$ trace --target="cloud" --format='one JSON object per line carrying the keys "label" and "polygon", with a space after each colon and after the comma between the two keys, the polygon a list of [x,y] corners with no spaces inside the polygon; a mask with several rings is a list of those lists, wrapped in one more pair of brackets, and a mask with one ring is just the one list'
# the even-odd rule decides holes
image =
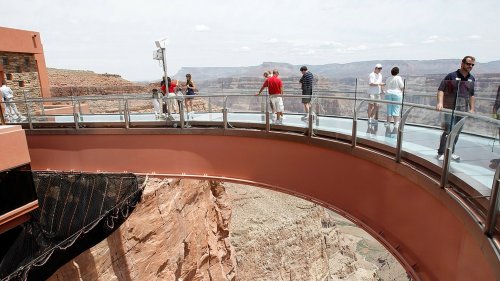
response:
{"label": "cloud", "polygon": [[338,47],[337,52],[342,53],[347,53],[345,54],[353,53],[366,50],[368,49],[368,46],[364,45],[360,45],[351,47],[343,48],[339,48]]}
{"label": "cloud", "polygon": [[476,40],[474,39],[479,39],[483,38],[479,35],[470,35],[466,38],[472,39]]}
{"label": "cloud", "polygon": [[251,51],[249,50],[251,49],[247,46],[243,46],[238,50],[245,52]]}
{"label": "cloud", "polygon": [[195,26],[195,31],[200,32],[204,32],[209,31],[212,29],[204,24],[199,24]]}
{"label": "cloud", "polygon": [[319,45],[320,48],[324,48],[327,49],[339,47],[344,47],[345,45],[339,42],[333,41],[327,41],[325,42],[321,42]]}
{"label": "cloud", "polygon": [[390,43],[385,46],[387,47],[402,47],[406,46],[406,44],[401,42],[392,42],[394,43]]}
{"label": "cloud", "polygon": [[421,42],[426,44],[435,43],[438,39],[439,41],[439,37],[437,35],[434,35],[430,36],[426,39],[423,41]]}
{"label": "cloud", "polygon": [[280,41],[276,38],[271,38],[263,42],[269,44],[277,43]]}

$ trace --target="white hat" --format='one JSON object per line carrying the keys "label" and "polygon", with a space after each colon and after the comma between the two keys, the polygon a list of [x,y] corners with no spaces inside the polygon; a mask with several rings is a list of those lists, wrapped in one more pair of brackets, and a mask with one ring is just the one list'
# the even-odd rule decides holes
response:
{"label": "white hat", "polygon": [[382,65],[380,64],[376,64],[375,68],[382,68]]}

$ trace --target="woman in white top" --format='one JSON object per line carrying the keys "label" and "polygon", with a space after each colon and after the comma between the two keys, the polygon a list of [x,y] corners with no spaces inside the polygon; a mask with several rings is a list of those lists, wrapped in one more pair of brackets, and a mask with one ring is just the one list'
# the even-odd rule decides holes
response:
{"label": "woman in white top", "polygon": [[[385,85],[386,89],[385,100],[401,103],[402,99],[402,93],[404,86],[403,79],[399,75],[399,68],[394,66],[391,70],[392,77],[387,78]],[[389,126],[392,118],[394,122],[395,127],[399,126],[401,105],[399,104],[394,104],[390,103],[392,104],[387,104],[387,120],[384,124],[385,126]]]}

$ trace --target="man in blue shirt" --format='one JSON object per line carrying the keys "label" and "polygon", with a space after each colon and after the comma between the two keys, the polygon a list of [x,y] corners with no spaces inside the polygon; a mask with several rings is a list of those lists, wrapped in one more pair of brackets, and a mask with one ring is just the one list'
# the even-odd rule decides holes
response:
{"label": "man in blue shirt", "polygon": [[[449,73],[440,84],[437,94],[437,103],[436,108],[439,112],[443,108],[473,113],[475,104],[474,89],[474,84],[475,80],[474,76],[470,73],[475,64],[475,58],[471,56],[465,56],[462,60],[461,67],[457,71]],[[440,140],[440,144],[437,157],[440,161],[444,160],[444,154],[447,138],[453,126],[463,118],[462,116],[457,116],[454,111],[453,113],[445,113],[443,116],[442,126],[444,130]],[[452,146],[452,151],[451,160],[460,161],[460,157],[454,153],[456,143],[458,140],[458,134]],[[461,130],[457,133],[460,134]]]}

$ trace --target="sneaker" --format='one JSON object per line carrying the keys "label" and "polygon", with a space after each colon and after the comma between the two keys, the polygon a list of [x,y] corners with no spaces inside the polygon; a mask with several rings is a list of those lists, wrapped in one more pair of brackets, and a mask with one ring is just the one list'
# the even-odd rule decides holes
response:
{"label": "sneaker", "polygon": [[300,120],[304,121],[308,119],[308,116],[306,115],[300,118],[302,119]]}
{"label": "sneaker", "polygon": [[389,127],[390,123],[388,122],[384,122],[384,126],[387,127]]}
{"label": "sneaker", "polygon": [[373,122],[373,118],[369,117],[368,119],[368,123],[372,123]]}
{"label": "sneaker", "polygon": [[401,124],[399,122],[395,122],[394,125],[395,128],[399,128],[399,124]]}
{"label": "sneaker", "polygon": [[460,156],[455,154],[452,154],[451,157],[452,160],[459,162],[460,160]]}
{"label": "sneaker", "polygon": [[437,155],[437,159],[440,161],[444,161],[444,154],[440,154],[442,155]]}

